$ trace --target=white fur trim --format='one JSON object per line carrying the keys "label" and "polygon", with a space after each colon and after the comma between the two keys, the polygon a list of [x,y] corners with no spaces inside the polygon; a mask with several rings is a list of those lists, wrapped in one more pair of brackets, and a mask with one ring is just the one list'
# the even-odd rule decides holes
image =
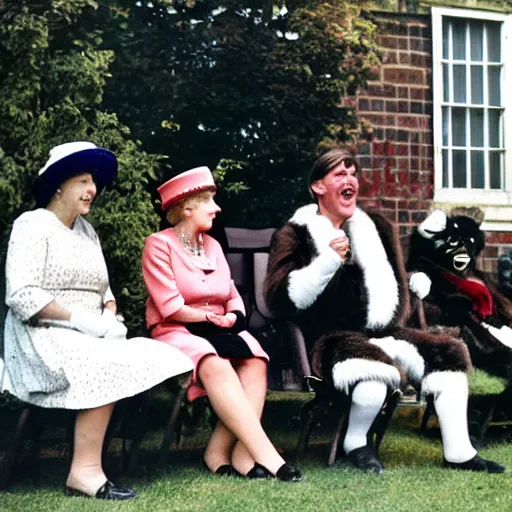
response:
{"label": "white fur trim", "polygon": [[336,230],[327,217],[317,214],[319,207],[315,204],[310,204],[298,209],[289,221],[299,225],[306,225],[319,253],[306,267],[290,272],[288,282],[288,293],[291,300],[299,310],[306,309],[312,305],[323,291],[335,273],[344,261],[329,245],[332,239],[345,233],[341,230]]}
{"label": "white fur trim", "polygon": [[446,213],[440,210],[434,210],[418,227],[418,232],[425,238],[429,239],[433,237],[436,233],[443,231],[446,227],[447,222],[447,218]]}
{"label": "white fur trim", "polygon": [[346,221],[346,226],[350,240],[353,257],[363,271],[366,290],[368,295],[367,318],[366,326],[373,329],[385,327],[389,325],[393,318],[399,303],[399,293],[398,284],[375,224],[367,214],[357,207],[352,217]]}
{"label": "white fur trim", "polygon": [[335,228],[327,217],[318,214],[318,205],[314,204],[309,204],[298,209],[289,221],[295,224],[307,227],[312,238],[319,253],[326,251],[328,249],[333,252],[335,252],[329,247],[329,243],[335,238],[343,234],[345,234],[343,230],[339,230]]}
{"label": "white fur trim", "polygon": [[429,277],[423,272],[417,272],[410,275],[409,280],[409,286],[412,292],[422,300],[430,293],[431,285],[432,283]]}
{"label": "white fur trim", "polygon": [[448,371],[438,371],[429,374],[423,379],[421,393],[424,395],[434,394],[434,399],[441,391],[449,389],[457,395],[457,391],[467,394],[468,383],[466,374],[464,372]]}
{"label": "white fur trim", "polygon": [[396,339],[391,336],[381,338],[373,338],[368,341],[379,347],[405,371],[409,379],[415,383],[420,383],[425,373],[425,362],[415,346],[404,340]]}
{"label": "white fur trim", "polygon": [[293,271],[289,274],[288,283],[288,295],[298,310],[302,310],[306,309],[312,305],[323,291],[331,279],[342,263],[340,256],[334,250],[330,249],[317,257],[307,266],[301,269]]}
{"label": "white fur trim", "polygon": [[[350,239],[352,258],[363,269],[365,285],[368,294],[367,321],[366,328],[379,328],[386,327],[392,320],[399,303],[399,295],[398,284],[376,227],[370,217],[357,206],[352,217],[346,221],[347,232]],[[314,203],[297,209],[290,222],[307,227],[320,255],[327,252],[331,257],[325,257],[328,262],[332,257],[332,253],[337,254],[328,246],[331,240],[344,232],[335,228],[327,217],[318,214],[318,206]],[[302,309],[306,303],[308,308],[315,301],[330,280],[328,268],[324,273],[320,274],[319,270],[314,270],[309,276],[307,269],[315,263],[315,259],[311,264],[295,272],[292,286],[295,299],[291,295],[290,280],[288,291],[293,302],[297,301],[303,307],[295,306]],[[317,286],[313,287],[312,281],[316,278],[319,282]],[[308,275],[307,282],[302,282],[302,275]],[[332,276],[336,272],[330,267]],[[342,260],[338,257],[341,265]]]}
{"label": "white fur trim", "polygon": [[393,366],[379,361],[375,361],[359,358],[353,358],[335,364],[332,369],[332,375],[335,388],[342,392],[349,393],[350,387],[361,381],[376,381],[385,383],[387,386],[393,389],[398,387],[400,383],[400,375],[398,369]]}

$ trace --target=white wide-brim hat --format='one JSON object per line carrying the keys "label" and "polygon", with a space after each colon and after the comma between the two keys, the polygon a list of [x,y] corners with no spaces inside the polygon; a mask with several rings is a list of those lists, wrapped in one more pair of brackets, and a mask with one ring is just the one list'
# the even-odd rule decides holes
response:
{"label": "white wide-brim hat", "polygon": [[97,147],[94,143],[81,141],[67,143],[56,146],[49,151],[49,158],[44,167],[40,169],[33,190],[38,207],[46,207],[61,184],[72,177],[82,173],[89,173],[93,175],[98,194],[116,178],[118,166],[116,156],[111,151]]}

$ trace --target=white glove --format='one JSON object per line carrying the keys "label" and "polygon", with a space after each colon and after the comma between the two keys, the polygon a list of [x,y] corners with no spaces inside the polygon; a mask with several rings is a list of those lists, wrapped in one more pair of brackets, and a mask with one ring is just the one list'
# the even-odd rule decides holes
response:
{"label": "white glove", "polygon": [[425,273],[421,272],[416,272],[411,275],[409,279],[409,286],[411,291],[415,294],[422,300],[430,293],[431,285],[432,284],[430,279]]}
{"label": "white glove", "polygon": [[126,326],[122,322],[118,320],[115,314],[108,308],[104,308],[102,316],[103,319],[107,320],[108,324],[108,329],[104,336],[106,338],[126,338],[127,332]]}
{"label": "white glove", "polygon": [[494,327],[490,325],[485,322],[481,322],[481,325],[485,328],[500,342],[507,347],[512,348],[512,330],[507,326],[503,326],[499,329]]}
{"label": "white glove", "polygon": [[70,307],[71,315],[69,322],[69,326],[83,333],[94,337],[101,338],[105,336],[109,329],[110,323],[108,319],[101,315],[96,314],[75,306]]}

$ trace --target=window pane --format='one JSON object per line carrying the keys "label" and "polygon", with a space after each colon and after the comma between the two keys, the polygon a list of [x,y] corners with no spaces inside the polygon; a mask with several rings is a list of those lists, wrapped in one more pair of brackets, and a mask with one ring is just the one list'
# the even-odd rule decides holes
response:
{"label": "window pane", "polygon": [[472,61],[483,61],[483,22],[475,20],[473,20],[468,23],[470,23],[470,43],[471,53],[470,53]]}
{"label": "window pane", "polygon": [[471,188],[484,188],[484,151],[471,151]]}
{"label": "window pane", "polygon": [[466,54],[466,21],[457,19],[452,19],[452,33],[453,55],[453,60],[465,60]]}
{"label": "window pane", "polygon": [[497,66],[489,66],[488,71],[489,102],[489,105],[496,106],[501,106],[500,82],[501,68]]}
{"label": "window pane", "polygon": [[443,148],[442,153],[443,160],[442,179],[442,184],[443,188],[448,188],[449,184],[448,175],[448,154],[449,150]]}
{"label": "window pane", "polygon": [[447,146],[449,142],[449,107],[443,107],[442,110],[442,114],[443,136],[443,146]]}
{"label": "window pane", "polygon": [[484,147],[484,109],[470,109],[470,126],[471,142],[471,146],[476,147]]}
{"label": "window pane", "polygon": [[466,103],[466,65],[453,65],[453,77],[454,85],[453,83],[454,91],[454,102],[461,103]]}
{"label": "window pane", "polygon": [[501,62],[501,23],[497,22],[486,22],[487,34],[488,60],[494,62]]}
{"label": "window pane", "polygon": [[489,147],[501,147],[501,128],[500,124],[501,116],[501,111],[497,110],[488,110],[489,122]]}
{"label": "window pane", "polygon": [[501,189],[501,169],[502,155],[500,152],[490,151],[489,154],[490,186],[491,189]]}
{"label": "window pane", "polygon": [[452,146],[466,146],[466,109],[460,108],[452,108]]}
{"label": "window pane", "polygon": [[466,151],[460,150],[453,150],[453,157],[452,161],[453,165],[453,188],[467,188],[466,177]]}
{"label": "window pane", "polygon": [[449,93],[450,89],[449,78],[449,69],[448,64],[444,63],[446,64],[441,65],[443,66],[443,98],[445,102],[449,102]]}
{"label": "window pane", "polygon": [[449,29],[449,24],[448,19],[443,17],[442,20],[443,41],[442,46],[443,44],[443,59],[448,59],[449,57],[449,35],[448,37]]}
{"label": "window pane", "polygon": [[471,67],[471,104],[483,104],[483,66],[476,65]]}

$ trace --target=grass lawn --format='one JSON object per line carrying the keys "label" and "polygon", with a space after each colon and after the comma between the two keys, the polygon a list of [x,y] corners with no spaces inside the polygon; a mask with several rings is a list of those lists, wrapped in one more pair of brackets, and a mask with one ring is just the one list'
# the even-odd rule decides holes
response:
{"label": "grass lawn", "polygon": [[[152,511],[284,511],[419,511],[512,511],[512,450],[509,444],[512,429],[494,426],[489,433],[489,441],[481,450],[481,454],[505,464],[511,469],[503,475],[489,475],[448,470],[441,468],[442,454],[438,430],[432,427],[425,436],[418,431],[421,408],[400,405],[381,447],[380,455],[386,469],[383,476],[366,475],[349,467],[341,460],[332,468],[326,468],[328,431],[314,432],[309,451],[300,465],[305,477],[303,482],[294,484],[271,481],[247,481],[231,477],[217,477],[206,474],[198,463],[209,431],[207,425],[183,437],[182,445],[169,454],[169,465],[165,468],[157,468],[156,462],[158,445],[163,434],[161,424],[165,416],[165,395],[159,395],[155,403],[156,414],[152,422],[154,429],[148,435],[143,446],[141,461],[149,470],[144,477],[123,477],[115,481],[120,484],[134,487],[140,495],[131,503],[100,502],[84,498],[67,498],[62,494],[68,464],[62,456],[62,445],[51,439],[45,442],[37,484],[22,474],[0,497],[0,511]],[[297,440],[299,407],[309,395],[293,393],[270,393],[264,416],[264,423],[275,444],[290,454]],[[114,463],[119,444],[114,440]]]}

